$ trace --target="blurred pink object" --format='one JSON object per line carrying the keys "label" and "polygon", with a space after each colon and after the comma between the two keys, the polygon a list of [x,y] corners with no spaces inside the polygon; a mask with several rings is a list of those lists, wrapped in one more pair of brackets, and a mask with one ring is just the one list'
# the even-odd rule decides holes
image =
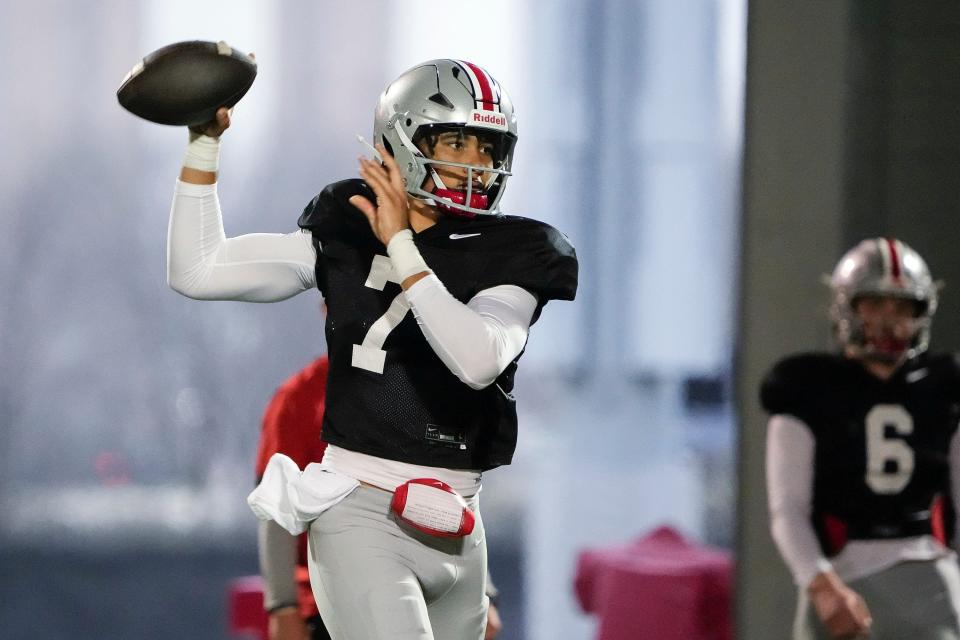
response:
{"label": "blurred pink object", "polygon": [[263,581],[259,575],[252,575],[236,578],[230,582],[228,588],[228,616],[230,632],[240,637],[258,640],[268,640],[268,615],[263,607]]}
{"label": "blurred pink object", "polygon": [[691,542],[671,527],[661,527],[628,544],[582,551],[579,556],[574,586],[579,603],[585,612],[595,614],[599,619],[596,640],[728,640],[732,639],[731,604],[732,561],[729,552]]}

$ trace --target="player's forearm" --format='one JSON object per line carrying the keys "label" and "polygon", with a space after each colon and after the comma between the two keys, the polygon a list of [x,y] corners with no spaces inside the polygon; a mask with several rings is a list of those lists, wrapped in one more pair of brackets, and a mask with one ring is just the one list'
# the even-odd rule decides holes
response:
{"label": "player's forearm", "polygon": [[298,599],[295,571],[297,559],[297,538],[272,521],[259,521],[258,538],[258,552],[261,574],[264,580],[264,608],[270,610],[285,606],[296,606]]}
{"label": "player's forearm", "polygon": [[820,550],[818,541],[810,525],[789,514],[771,514],[771,534],[779,552],[790,570],[796,584],[801,588],[806,588],[818,574],[832,571],[832,566]]}
{"label": "player's forearm", "polygon": [[537,304],[536,298],[519,287],[504,285],[479,294],[467,305],[454,298],[430,270],[415,244],[411,230],[405,229],[395,234],[386,246],[395,278],[401,283],[417,321],[430,346],[452,373],[472,389],[481,389],[491,385],[524,347],[530,323]]}
{"label": "player's forearm", "polygon": [[207,171],[203,171],[186,167],[181,167],[180,180],[185,183],[200,185],[214,185],[217,181],[217,172]]}
{"label": "player's forearm", "polygon": [[481,389],[492,384],[524,347],[528,333],[529,323],[536,306],[536,298],[522,289],[508,285],[481,292],[468,304],[463,304],[450,294],[436,276],[431,274],[418,282],[408,290],[406,294],[417,321],[431,347],[449,369],[462,381],[473,389]]}
{"label": "player's forearm", "polygon": [[952,541],[952,545],[955,550],[960,549],[960,429],[953,436],[950,443],[948,455],[950,486],[950,491],[953,503],[954,519],[954,536]]}
{"label": "player's forearm", "polygon": [[768,503],[771,521],[770,528],[773,539],[798,586],[805,588],[818,574],[831,569],[831,565],[823,555],[810,520],[814,445],[812,436],[806,426],[798,419],[785,415],[773,415],[768,423],[766,456]]}

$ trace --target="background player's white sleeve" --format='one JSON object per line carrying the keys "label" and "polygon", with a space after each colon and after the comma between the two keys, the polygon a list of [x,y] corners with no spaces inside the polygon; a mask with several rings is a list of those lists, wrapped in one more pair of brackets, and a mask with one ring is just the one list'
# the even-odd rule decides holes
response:
{"label": "background player's white sleeve", "polygon": [[286,299],[315,286],[315,253],[309,231],[298,231],[288,234],[250,234],[227,239],[224,232],[220,207],[215,185],[195,185],[178,181],[170,214],[167,251],[167,283],[176,291],[191,298],[211,300],[233,300],[257,302],[271,302]]}
{"label": "background player's white sleeve", "polygon": [[950,444],[948,461],[949,465],[951,494],[955,517],[955,523],[953,541],[953,545],[954,549],[960,549],[960,428],[953,436]]}
{"label": "background player's white sleeve", "polygon": [[405,293],[418,323],[429,344],[448,368],[462,381],[473,389],[481,389],[491,385],[509,364],[523,349],[527,339],[530,323],[537,306],[537,298],[525,289],[514,285],[501,285],[478,292],[466,305],[453,297],[433,273],[416,282]]}
{"label": "background player's white sleeve", "polygon": [[261,575],[264,581],[264,608],[270,610],[285,606],[298,606],[298,592],[295,574],[298,551],[298,539],[272,520],[260,520],[258,527],[258,556]]}
{"label": "background player's white sleeve", "polygon": [[797,418],[783,414],[772,415],[768,423],[766,461],[768,503],[771,520],[771,534],[797,585],[804,589],[818,573],[832,568],[829,561],[824,557],[811,522],[812,495],[815,442],[809,428]]}

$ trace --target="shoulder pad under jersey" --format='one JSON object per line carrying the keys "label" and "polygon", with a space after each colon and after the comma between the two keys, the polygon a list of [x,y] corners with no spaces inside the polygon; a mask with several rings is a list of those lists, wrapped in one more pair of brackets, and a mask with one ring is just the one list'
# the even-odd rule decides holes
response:
{"label": "shoulder pad under jersey", "polygon": [[361,179],[347,179],[329,185],[308,203],[298,221],[299,227],[311,231],[322,240],[336,237],[353,236],[367,240],[373,237],[366,217],[348,201],[354,195],[361,195],[373,201],[375,197],[372,191]]}
{"label": "shoulder pad under jersey", "polygon": [[763,408],[770,414],[786,414],[801,416],[810,409],[811,405],[822,400],[820,390],[837,379],[836,373],[845,367],[841,356],[827,353],[801,353],[784,358],[775,364],[765,377],[761,385],[760,398]]}
{"label": "shoulder pad under jersey", "polygon": [[490,274],[491,278],[500,280],[504,283],[520,286],[536,294],[542,303],[552,299],[561,300],[571,300],[575,298],[578,282],[578,261],[575,249],[567,237],[549,224],[534,220],[515,216],[501,216],[497,223],[503,226],[503,236],[510,249],[510,258],[492,267],[495,271]]}

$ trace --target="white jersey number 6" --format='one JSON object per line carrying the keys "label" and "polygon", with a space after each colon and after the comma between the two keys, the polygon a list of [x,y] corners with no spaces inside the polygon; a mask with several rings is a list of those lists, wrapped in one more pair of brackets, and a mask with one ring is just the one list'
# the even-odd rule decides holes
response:
{"label": "white jersey number 6", "polygon": [[[876,494],[891,494],[900,493],[909,482],[915,466],[914,452],[902,438],[912,433],[914,426],[912,417],[901,405],[877,405],[866,415],[866,434],[867,468],[865,478],[867,484]],[[888,427],[894,432],[888,434]]]}

